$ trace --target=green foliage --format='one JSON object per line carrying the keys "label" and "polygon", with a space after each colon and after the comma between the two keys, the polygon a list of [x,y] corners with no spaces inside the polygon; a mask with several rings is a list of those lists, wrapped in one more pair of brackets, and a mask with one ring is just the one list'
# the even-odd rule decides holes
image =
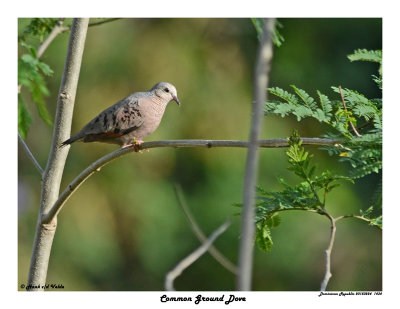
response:
{"label": "green foliage", "polygon": [[[55,25],[53,19],[34,19],[19,38],[19,43],[21,47],[27,49],[28,53],[22,54],[18,61],[18,84],[27,88],[29,91],[32,101],[36,104],[39,115],[44,122],[49,125],[53,124],[51,117],[46,106],[45,97],[49,96],[49,91],[46,85],[45,76],[51,76],[53,73],[52,69],[45,63],[41,61],[37,58],[37,51],[35,47],[25,42],[25,38],[26,34],[38,36],[41,41],[43,36],[51,31],[51,27]],[[19,132],[24,139],[27,135],[29,128],[32,123],[32,118],[24,100],[22,95],[19,93],[18,100],[18,128]]]}
{"label": "green foliage", "polygon": [[380,215],[374,218],[373,219],[372,214],[374,210],[374,206],[370,206],[367,210],[360,210],[360,218],[369,223],[370,225],[375,226],[381,229],[382,229],[382,215]]}
{"label": "green foliage", "polygon": [[284,102],[268,101],[265,106],[265,114],[277,114],[285,117],[291,114],[295,115],[299,121],[307,117],[312,117],[321,122],[329,123],[332,117],[332,103],[327,96],[317,91],[319,101],[316,101],[305,91],[296,87],[295,85],[290,85],[294,90],[295,94],[290,93],[278,87],[270,88],[268,89],[270,93],[285,101]]}
{"label": "green foliage", "polygon": [[256,235],[255,239],[258,247],[263,251],[265,252],[271,250],[273,244],[271,232],[271,228],[278,226],[280,223],[280,217],[276,214],[274,214],[265,220],[263,220],[257,223],[256,228]]}
{"label": "green foliage", "polygon": [[29,128],[32,123],[32,120],[29,112],[26,105],[22,99],[20,95],[18,95],[18,130],[22,138],[26,138]]}
{"label": "green foliage", "polygon": [[[286,153],[289,165],[288,169],[298,176],[302,181],[296,185],[290,185],[282,178],[278,179],[283,187],[283,191],[274,192],[265,190],[260,187],[257,188],[258,193],[257,202],[256,222],[257,226],[256,239],[259,248],[263,251],[267,251],[271,249],[273,244],[270,229],[279,225],[280,219],[276,214],[281,211],[296,210],[311,211],[321,213],[325,212],[327,194],[335,188],[339,186],[339,181],[346,181],[353,182],[352,178],[346,176],[334,175],[328,170],[323,172],[319,175],[314,176],[317,165],[311,163],[313,156],[307,152],[304,148],[297,132],[294,132],[292,136],[288,139],[289,147]],[[277,222],[274,218],[278,218]]]}
{"label": "green foliage", "polygon": [[[374,172],[378,173],[382,168],[382,98],[370,99],[355,90],[332,87],[338,98],[334,100],[317,90],[317,99],[312,98],[306,91],[291,84],[294,94],[277,87],[270,88],[269,92],[280,99],[280,101],[268,101],[265,106],[265,114],[276,114],[282,117],[294,115],[299,121],[307,117],[313,118],[330,126],[332,130],[324,136],[339,141],[335,145],[322,147],[330,154],[351,165],[348,176],[335,175],[329,170],[323,172],[319,175],[315,176],[316,165],[312,164],[312,156],[302,146],[301,140],[296,132],[288,139],[289,147],[287,154],[289,165],[288,169],[302,179],[302,183],[292,186],[280,177],[279,181],[285,189],[278,192],[270,192],[258,187],[259,196],[257,201],[257,228],[256,241],[260,249],[264,251],[270,250],[273,244],[268,220],[278,212],[288,210],[298,210],[311,211],[322,214],[326,214],[326,195],[339,185],[338,181],[349,181],[353,183],[355,179],[361,178]],[[382,202],[382,191],[381,186],[377,191],[374,204],[365,211],[360,211],[360,216],[350,215],[382,229],[382,215],[380,214]],[[382,66],[382,51],[359,50],[348,56],[351,61],[369,61],[378,63]],[[380,77],[372,76],[381,90],[382,84],[381,66],[378,71]],[[373,210],[378,213],[372,217]]]}
{"label": "green foliage", "polygon": [[346,142],[346,146],[341,145],[333,146],[325,146],[321,149],[326,149],[330,155],[333,155],[339,157],[339,161],[350,163],[352,169],[349,170],[349,176],[354,179],[363,177],[372,173],[378,173],[382,168],[382,132],[374,133],[372,130],[371,133],[365,134],[357,138],[352,139]]}
{"label": "green foliage", "polygon": [[382,51],[380,50],[373,50],[359,49],[354,51],[354,53],[347,56],[350,61],[365,61],[379,63],[380,65],[378,70],[379,76],[372,75],[373,79],[377,84],[380,89],[382,89]]}
{"label": "green foliage", "polygon": [[374,51],[363,49],[359,49],[354,51],[354,53],[347,56],[350,61],[368,61],[377,63],[382,64],[382,51],[380,50],[374,50]]}
{"label": "green foliage", "polygon": [[[272,39],[275,46],[279,47],[283,44],[284,40],[284,38],[279,31],[278,28],[282,30],[283,26],[278,20],[275,20],[275,25],[274,30],[272,34]],[[262,27],[263,23],[263,18],[251,18],[253,24],[256,30],[258,39],[261,40],[262,35],[263,31]]]}
{"label": "green foliage", "polygon": [[45,36],[49,34],[56,24],[58,19],[56,18],[33,18],[28,26],[24,29],[23,33],[19,36],[19,41],[25,41],[27,36],[31,36],[37,38],[42,42],[43,41]]}
{"label": "green foliage", "polygon": [[[348,170],[350,178],[359,178],[380,170],[382,166],[382,98],[370,99],[355,90],[332,87],[338,98],[333,100],[326,95],[317,90],[318,99],[314,99],[305,91],[291,84],[294,94],[277,87],[272,88],[268,91],[282,101],[268,101],[265,106],[265,114],[275,114],[285,117],[291,115],[296,116],[298,121],[310,117],[330,126],[332,131],[324,136],[340,141],[336,146],[324,147],[332,155],[336,155],[340,160],[350,162],[352,169]],[[360,49],[348,56],[351,61],[361,60],[382,63],[382,51],[369,51]],[[379,78],[378,86],[381,86],[381,71],[379,71]],[[343,94],[343,102],[341,97]]]}

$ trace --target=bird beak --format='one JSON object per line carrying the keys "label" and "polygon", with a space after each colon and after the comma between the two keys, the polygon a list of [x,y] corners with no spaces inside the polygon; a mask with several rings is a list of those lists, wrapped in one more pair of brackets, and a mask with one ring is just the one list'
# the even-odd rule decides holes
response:
{"label": "bird beak", "polygon": [[180,103],[179,99],[175,96],[173,96],[173,100],[178,104],[179,107],[181,103]]}

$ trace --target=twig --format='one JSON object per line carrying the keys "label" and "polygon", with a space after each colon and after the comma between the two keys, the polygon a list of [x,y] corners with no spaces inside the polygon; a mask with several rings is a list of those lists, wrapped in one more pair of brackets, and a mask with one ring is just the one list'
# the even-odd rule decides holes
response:
{"label": "twig", "polygon": [[[40,59],[46,50],[55,38],[60,34],[64,32],[69,31],[71,30],[71,26],[64,26],[62,25],[64,21],[65,18],[59,18],[56,24],[50,33],[44,41],[38,46],[37,51],[37,58]],[[108,18],[108,19],[96,22],[94,22],[88,25],[89,27],[91,26],[95,26],[110,22],[121,19],[119,18]],[[22,92],[21,91],[22,86],[20,83],[18,86],[18,93]]]}
{"label": "twig", "polygon": [[369,121],[361,125],[360,124],[357,128],[356,127],[357,131],[362,129],[373,124],[375,122],[372,120],[370,121]]}
{"label": "twig", "polygon": [[40,46],[37,49],[37,57],[38,59],[41,58],[41,57],[52,41],[60,34],[66,31],[70,30],[70,28],[68,27],[62,26],[64,19],[65,18],[59,18],[59,19],[54,27],[50,33]]}
{"label": "twig", "polygon": [[225,232],[231,223],[229,219],[213,232],[209,237],[202,245],[181,261],[176,265],[174,269],[167,273],[165,280],[165,289],[168,291],[175,291],[173,284],[175,279],[187,268],[201,257],[209,248],[212,244],[221,234]]}
{"label": "twig", "polygon": [[342,219],[351,218],[353,218],[361,220],[366,222],[376,227],[381,230],[383,228],[378,225],[372,223],[370,219],[363,216],[351,214],[352,215],[346,215],[340,216],[336,218],[335,219],[336,222]]}
{"label": "twig", "polygon": [[[345,110],[346,112],[346,118],[347,116],[347,109],[344,98],[342,91],[341,85],[340,87],[339,85],[339,90],[341,97],[342,102]],[[351,120],[349,120],[349,122],[353,130],[356,135],[356,136],[361,137],[361,136],[358,132]]]}
{"label": "twig", "polygon": [[[325,251],[325,272],[324,277],[321,283],[320,291],[325,291],[331,277],[332,277],[331,268],[331,255],[335,239],[336,229],[336,222],[342,219],[349,218],[355,218],[370,223],[370,220],[362,216],[356,215],[350,214],[352,215],[344,215],[334,218],[328,213],[324,210],[318,209],[311,209],[299,208],[293,207],[295,208],[281,209],[277,209],[270,212],[270,214],[274,213],[294,210],[298,210],[310,212],[325,216],[330,220],[331,224],[331,231],[328,248]],[[377,228],[381,229],[378,225]]]}
{"label": "twig", "polygon": [[107,18],[104,20],[90,23],[89,26],[90,27],[99,25],[110,22],[121,19],[122,18]]}
{"label": "twig", "polygon": [[326,291],[326,288],[329,281],[332,275],[331,272],[331,254],[334,243],[336,230],[336,220],[329,214],[325,212],[324,215],[328,217],[331,223],[331,231],[329,243],[328,247],[325,251],[326,262],[325,273],[324,277],[322,281],[320,291]]}
{"label": "twig", "polygon": [[43,170],[40,165],[35,158],[31,152],[29,148],[23,139],[18,132],[18,137],[19,141],[28,155],[28,156],[31,160],[41,175],[43,175]]}
{"label": "twig", "polygon": [[[37,56],[38,60],[43,54],[53,40],[60,34],[66,31],[70,30],[70,27],[63,27],[62,24],[64,20],[64,18],[60,18],[48,36],[42,44],[38,46],[37,51]],[[18,93],[20,93],[21,92],[22,84],[18,84]]]}
{"label": "twig", "polygon": [[[182,191],[181,187],[175,183],[174,190],[179,204],[186,217],[187,220],[193,232],[202,244],[207,240],[207,238],[198,225],[186,204]],[[212,245],[208,249],[209,253],[225,268],[231,272],[235,274],[237,273],[237,267],[230,261],[217,249]]]}
{"label": "twig", "polygon": [[239,249],[238,275],[237,278],[237,289],[243,291],[247,291],[251,290],[251,285],[253,261],[253,253],[255,229],[254,221],[255,213],[255,187],[258,171],[258,156],[259,148],[258,141],[261,130],[262,119],[263,115],[263,107],[267,99],[266,90],[268,86],[268,75],[273,52],[272,43],[272,36],[275,19],[265,19],[263,23],[263,32],[260,44],[255,68],[254,83],[254,100],[250,133],[243,188],[243,207],[241,225],[241,231]]}
{"label": "twig", "polygon": [[[59,18],[55,26],[47,37],[43,42],[42,44],[38,46],[37,51],[37,56],[38,60],[43,54],[50,44],[58,35],[71,29],[71,26],[64,26],[62,25],[64,21],[65,18]],[[101,21],[90,23],[88,26],[90,27],[99,25],[121,19],[119,18],[108,18],[106,19]]]}
{"label": "twig", "polygon": [[[84,181],[97,171],[118,157],[128,154],[135,150],[132,148],[126,148],[122,149],[119,149],[102,157],[93,163],[78,175],[67,187],[58,198],[48,213],[42,215],[42,223],[49,223],[59,212],[72,193],[73,194]],[[204,147],[208,148],[217,147],[240,147],[244,148],[248,147],[248,141],[216,140],[165,140],[163,141],[159,141],[145,142],[139,146],[137,146],[139,150],[162,147],[171,147],[175,148],[186,147]],[[268,148],[273,148],[288,147],[287,141],[283,137],[278,139],[262,140],[258,142],[259,147]],[[338,141],[329,139],[311,138],[302,138],[303,142],[303,145],[335,145]]]}

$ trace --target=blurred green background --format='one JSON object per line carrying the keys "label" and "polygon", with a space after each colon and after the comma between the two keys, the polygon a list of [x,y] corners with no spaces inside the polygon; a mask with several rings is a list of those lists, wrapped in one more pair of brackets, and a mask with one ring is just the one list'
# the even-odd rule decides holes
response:
{"label": "blurred green background", "polygon": [[[160,148],[138,154],[134,153],[112,162],[85,182],[67,203],[58,218],[58,226],[52,250],[47,282],[64,285],[66,290],[162,290],[165,276],[179,261],[199,246],[199,242],[192,232],[178,204],[173,188],[174,182],[182,187],[187,203],[204,232],[208,235],[224,221],[240,210],[231,204],[242,201],[242,188],[246,149]],[[147,90],[160,81],[167,81],[175,85],[182,105],[170,104],[158,130],[145,140],[180,139],[224,139],[247,140],[249,132],[252,92],[252,78],[257,45],[257,35],[250,19],[140,19],[119,20],[89,28],[87,36],[74,113],[72,133],[76,132],[99,112],[133,92]],[[382,49],[382,19],[358,19],[279,19],[285,28],[280,30],[285,39],[284,45],[274,50],[270,85],[288,89],[291,83],[315,96],[318,89],[332,98],[336,95],[329,88],[333,85],[354,89],[372,98],[381,96],[371,77],[377,70],[377,65],[370,63],[350,63],[346,56],[359,48]],[[324,273],[324,251],[327,246],[330,229],[328,219],[317,215],[299,212],[282,213],[282,225],[272,231],[274,248],[266,254],[255,248],[253,290],[318,290]],[[332,276],[328,290],[382,290],[382,231],[349,218],[339,222],[332,258]],[[26,283],[40,198],[40,177],[23,150],[19,147],[18,192],[18,284]],[[174,281],[177,290],[234,290],[235,276],[206,254]],[[355,213],[368,207],[381,175],[371,175],[353,185],[345,183],[330,195],[327,205],[334,215]],[[62,190],[85,168],[98,158],[117,149],[112,145],[78,143],[71,146],[63,177]],[[283,149],[262,149],[260,153],[259,185],[269,190],[281,189],[276,178],[281,175],[293,184],[299,181],[286,171],[287,161]],[[295,128],[304,137],[318,137],[328,129],[314,120],[297,122],[294,118],[264,117],[262,138],[287,137]],[[69,33],[63,33],[56,38],[41,59],[54,70],[53,76],[45,79],[52,94],[47,99],[48,109],[53,116],[64,63]],[[45,167],[53,130],[39,118],[34,104],[28,104],[34,120],[26,141],[41,165]],[[232,226],[215,243],[216,247],[232,261],[237,264],[240,226],[240,216],[233,216]],[[307,147],[314,155],[320,169],[333,168],[346,174],[347,167],[317,148]],[[19,19],[19,32],[29,23],[29,19]],[[29,102],[28,94],[23,93],[25,99]]]}

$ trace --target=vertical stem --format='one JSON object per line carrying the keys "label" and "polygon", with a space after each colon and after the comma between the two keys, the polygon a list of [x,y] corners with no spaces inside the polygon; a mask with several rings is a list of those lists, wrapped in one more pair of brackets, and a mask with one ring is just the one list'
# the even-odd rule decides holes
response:
{"label": "vertical stem", "polygon": [[272,38],[272,34],[274,26],[274,19],[265,19],[263,25],[263,34],[260,42],[255,70],[254,81],[254,98],[255,102],[253,105],[252,118],[246,164],[243,188],[243,208],[241,228],[241,234],[239,250],[239,265],[237,281],[237,289],[246,291],[251,290],[252,269],[253,259],[253,249],[255,230],[255,225],[254,221],[255,213],[255,187],[257,176],[259,147],[258,142],[261,129],[261,125],[263,114],[263,107],[266,101],[266,91],[268,83],[268,74],[273,53]]}
{"label": "vertical stem", "polygon": [[320,291],[326,291],[326,288],[329,281],[332,275],[331,272],[331,254],[334,243],[336,230],[336,221],[333,217],[328,214],[326,214],[331,222],[331,230],[330,239],[328,247],[325,251],[326,263],[325,270],[325,274],[323,279],[321,283],[321,286]]}
{"label": "vertical stem", "polygon": [[89,19],[84,17],[81,19],[74,19],[71,29],[66,60],[62,79],[58,97],[51,148],[49,157],[46,168],[43,175],[40,207],[35,236],[28,279],[28,287],[32,290],[40,290],[45,283],[52,244],[57,224],[56,216],[50,223],[42,224],[42,216],[47,213],[58,198],[61,180],[69,147],[59,148],[60,143],[69,137],[72,120],[73,110],[84,46]]}

